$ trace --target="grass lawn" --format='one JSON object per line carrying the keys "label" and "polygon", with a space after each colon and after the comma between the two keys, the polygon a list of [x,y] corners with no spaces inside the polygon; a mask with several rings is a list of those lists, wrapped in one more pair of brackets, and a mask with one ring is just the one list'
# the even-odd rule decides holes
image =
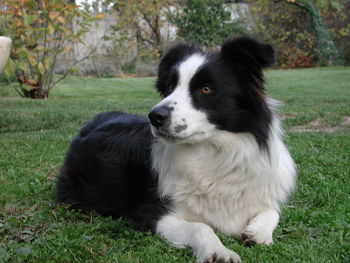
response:
{"label": "grass lawn", "polygon": [[[54,192],[55,178],[71,139],[76,134],[79,127],[100,111],[119,110],[145,115],[160,98],[152,88],[155,80],[151,78],[127,79],[102,79],[70,77],[52,91],[48,100],[21,99],[10,87],[0,86],[0,262],[110,262],[129,263],[134,262],[175,263],[195,262],[190,249],[180,250],[171,247],[159,237],[148,233],[133,232],[128,221],[100,217],[94,214],[84,215],[56,205]],[[248,249],[238,241],[219,234],[225,245],[240,254],[244,262],[285,262],[350,263],[350,68],[321,68],[297,70],[275,70],[266,72],[271,96],[286,103],[280,110],[287,132],[286,141],[298,166],[299,174],[297,189],[283,211],[280,224],[274,235],[275,244],[271,246],[256,246]]]}

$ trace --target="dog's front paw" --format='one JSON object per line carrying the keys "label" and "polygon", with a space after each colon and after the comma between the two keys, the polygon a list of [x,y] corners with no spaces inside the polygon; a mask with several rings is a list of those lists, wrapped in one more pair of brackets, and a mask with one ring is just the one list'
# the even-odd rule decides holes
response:
{"label": "dog's front paw", "polygon": [[199,256],[197,262],[200,263],[240,263],[242,262],[239,255],[236,253],[224,247],[217,249],[214,250],[216,251],[208,251],[205,253]]}
{"label": "dog's front paw", "polygon": [[272,234],[267,232],[261,231],[251,231],[247,230],[243,232],[241,237],[244,244],[246,246],[250,247],[257,244],[261,244],[270,245],[273,243]]}

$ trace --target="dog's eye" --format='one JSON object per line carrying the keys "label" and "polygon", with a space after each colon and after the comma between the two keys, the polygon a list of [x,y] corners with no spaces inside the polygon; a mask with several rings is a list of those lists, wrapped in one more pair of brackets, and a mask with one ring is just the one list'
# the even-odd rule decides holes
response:
{"label": "dog's eye", "polygon": [[168,92],[170,93],[174,90],[175,86],[173,84],[169,84],[168,87]]}
{"label": "dog's eye", "polygon": [[213,93],[214,91],[211,87],[207,86],[205,86],[201,88],[201,91],[202,93],[207,95]]}

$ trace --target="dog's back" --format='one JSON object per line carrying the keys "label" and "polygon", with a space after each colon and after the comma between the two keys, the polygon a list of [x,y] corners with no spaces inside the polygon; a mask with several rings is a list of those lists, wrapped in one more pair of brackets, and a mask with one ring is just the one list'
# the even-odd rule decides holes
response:
{"label": "dog's back", "polygon": [[[57,197],[59,202],[69,204],[72,208],[85,211],[93,210],[102,215],[116,217],[125,216],[133,219],[138,223],[138,227],[142,229],[153,229],[152,217],[156,217],[163,207],[163,203],[158,199],[156,178],[152,176],[150,156],[152,136],[150,132],[149,123],[146,118],[119,112],[107,112],[97,115],[95,119],[84,125],[72,142],[57,182]],[[147,210],[152,210],[152,214],[144,214]]]}

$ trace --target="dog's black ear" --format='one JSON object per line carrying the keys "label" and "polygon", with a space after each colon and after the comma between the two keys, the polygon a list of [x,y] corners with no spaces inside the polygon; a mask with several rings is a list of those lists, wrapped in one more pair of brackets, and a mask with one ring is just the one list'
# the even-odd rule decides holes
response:
{"label": "dog's black ear", "polygon": [[189,43],[183,43],[177,44],[168,49],[162,57],[159,64],[158,71],[158,77],[156,85],[157,90],[163,96],[167,96],[167,87],[169,84],[171,73],[174,67],[182,60],[194,53],[203,53],[202,49],[196,44],[191,42]]}
{"label": "dog's black ear", "polygon": [[230,38],[226,40],[223,44],[221,48],[221,54],[224,60],[226,60],[232,63],[258,67],[263,68],[267,67],[271,65],[275,62],[275,53],[271,45],[258,42],[257,40],[247,37],[239,37],[237,38]]}

